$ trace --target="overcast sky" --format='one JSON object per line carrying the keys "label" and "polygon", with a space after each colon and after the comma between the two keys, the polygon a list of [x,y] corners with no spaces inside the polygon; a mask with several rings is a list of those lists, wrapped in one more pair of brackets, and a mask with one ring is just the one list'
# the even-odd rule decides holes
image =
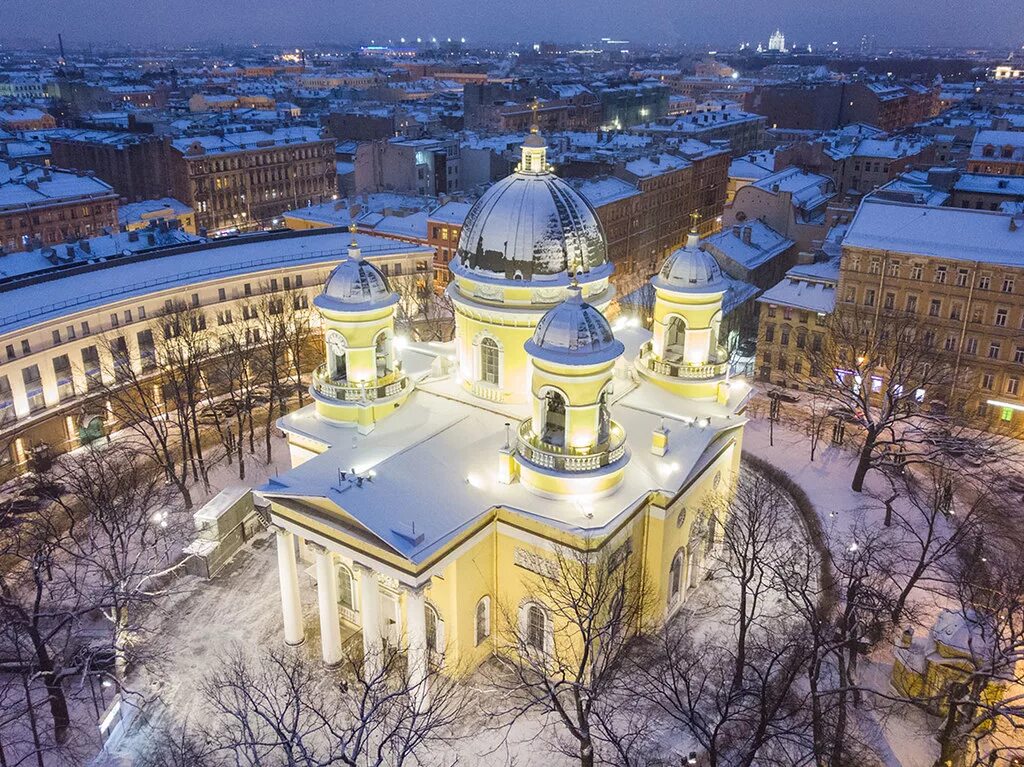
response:
{"label": "overcast sky", "polygon": [[206,41],[305,44],[316,42],[352,42],[369,38],[465,37],[470,41],[574,41],[611,37],[642,41],[730,43],[737,40],[762,41],[779,25],[789,38],[811,42],[856,41],[864,33],[875,34],[881,44],[959,45],[1024,44],[1024,0],[737,0],[425,0],[105,0],[0,0],[0,37],[51,39],[60,31],[68,42],[175,42]]}

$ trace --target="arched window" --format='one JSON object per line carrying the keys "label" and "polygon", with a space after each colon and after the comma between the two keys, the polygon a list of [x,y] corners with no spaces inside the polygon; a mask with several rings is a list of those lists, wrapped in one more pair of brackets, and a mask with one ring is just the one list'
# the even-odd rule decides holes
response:
{"label": "arched window", "polygon": [[494,339],[488,338],[483,338],[480,342],[479,346],[480,350],[480,381],[495,385],[499,385],[499,360],[500,354],[498,344]]}
{"label": "arched window", "polygon": [[665,351],[665,359],[671,361],[677,361],[683,358],[686,330],[685,324],[681,318],[674,316],[669,318],[665,333],[664,347]]}
{"label": "arched window", "polygon": [[551,445],[563,445],[565,440],[566,403],[562,395],[556,391],[549,391],[545,396],[544,420],[543,425],[542,440]]}
{"label": "arched window", "polygon": [[438,626],[439,620],[436,610],[429,604],[425,608],[425,612],[426,642],[428,650],[433,653],[439,652],[438,646],[439,636]]}
{"label": "arched window", "polygon": [[375,353],[377,376],[382,377],[390,373],[393,367],[392,361],[391,340],[387,334],[382,332],[377,337],[375,341]]}
{"label": "arched window", "polygon": [[599,401],[598,426],[598,443],[602,444],[608,441],[610,430],[610,412],[609,407],[610,393],[607,389],[601,393]]}
{"label": "arched window", "polygon": [[354,611],[355,607],[353,579],[351,571],[345,565],[339,565],[337,568],[338,602],[341,606]]}
{"label": "arched window", "polygon": [[525,640],[526,644],[529,649],[541,652],[545,651],[547,628],[547,618],[543,610],[537,604],[532,604],[527,607],[526,611]]}
{"label": "arched window", "polygon": [[680,593],[682,582],[682,571],[685,554],[685,550],[680,550],[674,557],[670,566],[670,601],[675,601],[678,597]]}
{"label": "arched window", "polygon": [[480,645],[490,634],[490,600],[488,596],[485,596],[477,603],[475,615],[475,644]]}
{"label": "arched window", "polygon": [[332,380],[345,380],[347,376],[346,351],[347,344],[345,338],[337,330],[330,330],[326,335],[325,340],[327,348],[328,368],[329,373]]}

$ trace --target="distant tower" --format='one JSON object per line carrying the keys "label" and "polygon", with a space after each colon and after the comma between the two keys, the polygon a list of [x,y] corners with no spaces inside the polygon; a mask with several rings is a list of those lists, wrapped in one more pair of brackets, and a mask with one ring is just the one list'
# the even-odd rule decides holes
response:
{"label": "distant tower", "polygon": [[58,33],[59,52],[58,67],[64,67],[66,63],[66,59],[65,54],[62,37],[62,33]]}
{"label": "distant tower", "polygon": [[785,37],[780,29],[776,29],[769,39],[768,50],[771,51],[782,52],[782,53],[786,52]]}

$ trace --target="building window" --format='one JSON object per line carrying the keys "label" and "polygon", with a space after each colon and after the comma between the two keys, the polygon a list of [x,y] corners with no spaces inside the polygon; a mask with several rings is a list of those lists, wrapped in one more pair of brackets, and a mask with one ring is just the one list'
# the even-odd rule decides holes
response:
{"label": "building window", "polygon": [[1000,343],[995,341],[990,343],[988,354],[989,359],[998,359],[1000,352]]}
{"label": "building window", "polygon": [[1002,292],[1007,293],[1012,293],[1014,290],[1014,279],[1011,277],[1005,277],[1003,281]]}
{"label": "building window", "polygon": [[1020,379],[1016,377],[1010,377],[1007,381],[1007,385],[1006,389],[1007,393],[1015,396],[1019,394],[1020,386]]}
{"label": "building window", "polygon": [[339,565],[336,572],[338,591],[338,603],[343,607],[351,611],[355,611],[355,604],[353,578],[351,571],[344,565]]}
{"label": "building window", "polygon": [[75,393],[72,369],[68,355],[64,354],[54,358],[53,363],[55,377],[57,386],[58,400],[62,402],[74,397]]}
{"label": "building window", "polygon": [[923,275],[923,263],[914,263],[912,266],[911,278],[915,280],[921,280]]}
{"label": "building window", "polygon": [[888,272],[890,276],[899,278],[900,274],[900,261],[897,259],[893,259],[889,261],[888,268]]}
{"label": "building window", "polygon": [[23,380],[30,412],[36,412],[46,407],[40,373],[37,365],[32,365],[22,370]]}
{"label": "building window", "polygon": [[957,286],[962,287],[967,286],[969,278],[969,270],[962,268],[958,269],[957,276]]}
{"label": "building window", "polygon": [[978,282],[978,286],[979,290],[989,290],[991,282],[991,276],[980,276]]}
{"label": "building window", "polygon": [[911,295],[907,296],[906,303],[906,311],[909,313],[916,313],[917,309],[918,296]]}
{"label": "building window", "polygon": [[875,305],[875,289],[867,289],[865,292],[864,305],[870,307]]}
{"label": "building window", "polygon": [[766,342],[770,343],[774,341],[775,324],[767,324],[765,327],[765,332],[764,336]]}
{"label": "building window", "polygon": [[477,646],[490,636],[490,596],[485,596],[477,603],[475,615],[475,643]]}
{"label": "building window", "polygon": [[480,379],[482,382],[494,385],[498,385],[499,381],[499,367],[500,351],[497,342],[490,338],[483,338],[480,342]]}
{"label": "building window", "polygon": [[994,375],[991,373],[984,373],[982,376],[981,387],[986,390],[992,390],[994,386]]}
{"label": "building window", "polygon": [[995,320],[994,324],[999,327],[1004,327],[1007,325],[1008,311],[1007,309],[997,309],[995,316]]}
{"label": "building window", "polygon": [[1018,364],[1024,364],[1024,347],[1020,346],[1015,348],[1014,358],[1014,362]]}
{"label": "building window", "polygon": [[978,347],[978,340],[975,338],[968,338],[966,342],[965,353],[972,355],[976,355]]}
{"label": "building window", "polygon": [[951,306],[950,313],[950,319],[958,322],[961,318],[962,310],[962,305],[959,303],[955,303]]}
{"label": "building window", "polygon": [[937,266],[935,273],[935,282],[943,285],[946,281],[947,275],[947,267],[943,266]]}
{"label": "building window", "polygon": [[876,257],[872,257],[870,261],[869,270],[869,274],[880,274],[881,270],[881,262],[880,258]]}
{"label": "building window", "polygon": [[929,316],[934,317],[940,316],[941,306],[941,300],[937,299],[933,299],[930,301],[929,312]]}
{"label": "building window", "polygon": [[7,376],[4,375],[0,377],[0,424],[7,424],[12,422],[16,419],[16,415],[13,398],[13,393]]}
{"label": "building window", "polygon": [[543,609],[534,603],[527,606],[525,615],[524,638],[526,646],[529,650],[543,653],[546,649],[547,623],[547,617]]}

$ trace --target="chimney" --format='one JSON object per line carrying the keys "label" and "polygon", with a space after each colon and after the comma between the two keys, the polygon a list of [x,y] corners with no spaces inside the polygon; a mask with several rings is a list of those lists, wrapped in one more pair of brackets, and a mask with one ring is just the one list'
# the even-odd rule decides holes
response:
{"label": "chimney", "polygon": [[739,225],[733,225],[732,232],[735,237],[740,238],[741,236],[742,227]]}
{"label": "chimney", "polygon": [[744,226],[742,232],[742,241],[746,244],[750,244],[752,237],[752,227],[748,226]]}
{"label": "chimney", "polygon": [[83,253],[87,254],[91,254],[91,242],[87,239],[82,239],[79,244],[79,246],[83,252]]}
{"label": "chimney", "polygon": [[128,233],[128,242],[137,242],[139,239],[139,235],[137,230],[133,230]]}

